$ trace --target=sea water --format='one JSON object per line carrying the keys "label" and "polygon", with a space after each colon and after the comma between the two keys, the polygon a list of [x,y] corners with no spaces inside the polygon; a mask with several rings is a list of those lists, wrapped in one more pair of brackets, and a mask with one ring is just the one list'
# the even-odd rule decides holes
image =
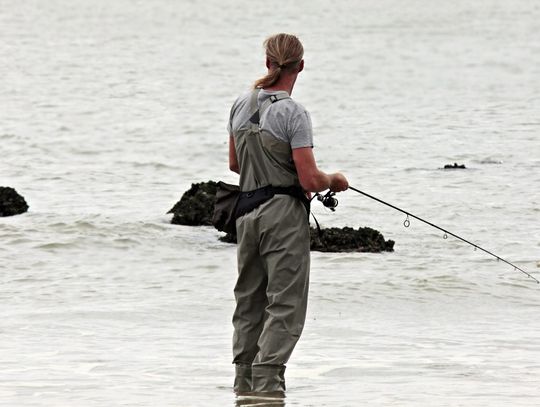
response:
{"label": "sea water", "polygon": [[[300,1],[276,3],[239,1],[0,0],[0,185],[15,187],[31,205],[28,214],[0,219],[0,406],[233,406],[231,349],[236,246],[218,242],[219,233],[209,227],[171,226],[168,211],[192,182],[212,180],[238,181],[228,169],[226,124],[232,101],[265,72],[262,42],[267,35],[283,31],[298,34],[305,46],[305,71],[300,74],[292,96],[310,111],[314,124],[315,154],[321,170],[344,172],[353,186],[444,227],[540,277],[540,4],[535,1]],[[324,226],[371,226],[396,242],[394,253],[313,253],[309,309],[305,329],[287,368],[287,406],[536,406],[540,404],[540,287],[517,270],[412,218],[410,228],[403,228],[405,215],[351,191],[340,194],[336,213],[315,204],[312,210]],[[467,170],[441,170],[444,164],[466,164]]]}

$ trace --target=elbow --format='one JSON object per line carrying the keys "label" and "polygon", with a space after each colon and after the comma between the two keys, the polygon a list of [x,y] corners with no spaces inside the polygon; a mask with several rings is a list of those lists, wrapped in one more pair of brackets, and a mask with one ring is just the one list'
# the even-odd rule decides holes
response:
{"label": "elbow", "polygon": [[238,174],[239,174],[240,171],[239,167],[237,163],[230,163],[229,166],[230,171],[234,172]]}

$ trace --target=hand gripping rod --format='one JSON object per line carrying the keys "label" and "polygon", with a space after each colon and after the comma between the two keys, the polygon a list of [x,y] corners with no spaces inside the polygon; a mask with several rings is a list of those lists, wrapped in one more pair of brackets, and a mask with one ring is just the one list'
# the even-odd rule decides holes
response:
{"label": "hand gripping rod", "polygon": [[409,216],[429,225],[445,233],[444,238],[446,239],[448,234],[472,246],[476,249],[479,249],[486,253],[507,264],[526,275],[530,278],[534,280],[535,282],[540,284],[540,281],[533,276],[531,274],[512,263],[489,251],[459,236],[451,232],[432,223],[410,213],[402,209],[373,196],[351,186],[349,186],[349,189],[390,207],[407,215],[407,218],[404,223],[405,227],[409,227],[410,223],[408,219]]}

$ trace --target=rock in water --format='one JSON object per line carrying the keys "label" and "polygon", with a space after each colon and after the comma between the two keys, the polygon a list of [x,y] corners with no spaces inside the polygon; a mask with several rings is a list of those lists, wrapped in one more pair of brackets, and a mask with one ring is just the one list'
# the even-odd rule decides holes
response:
{"label": "rock in water", "polygon": [[24,198],[16,192],[16,190],[10,187],[0,187],[0,217],[11,216],[21,214],[27,212],[29,207]]}
{"label": "rock in water", "polygon": [[321,229],[321,234],[315,229],[311,227],[311,250],[325,252],[367,252],[376,253],[385,251],[392,252],[395,242],[391,240],[386,241],[381,233],[374,229],[367,227],[362,227],[356,230],[350,227],[334,228]]}
{"label": "rock in water", "polygon": [[[314,228],[310,228],[310,248],[312,251],[331,252],[366,252],[377,253],[386,251],[389,252],[393,251],[393,247],[395,242],[391,240],[385,241],[383,235],[378,231],[368,227],[359,228],[358,230],[348,227],[342,228],[322,228],[320,237],[318,230]],[[222,241],[228,243],[237,243],[236,235],[227,234],[219,238]]]}
{"label": "rock in water", "polygon": [[[334,252],[374,252],[393,251],[394,241],[390,240],[386,241],[381,233],[368,227],[364,227],[357,230],[349,227],[335,228],[322,229],[321,237],[316,229],[310,228],[311,241],[310,245],[311,251]],[[174,213],[171,223],[192,226],[211,225],[216,193],[218,184],[213,181],[198,183],[193,183],[190,189],[184,193],[180,200],[168,213]],[[219,238],[222,242],[237,243],[236,235],[227,234]]]}
{"label": "rock in water", "polygon": [[174,213],[171,223],[175,224],[195,226],[208,225],[213,225],[211,223],[214,207],[215,197],[217,189],[217,183],[212,181],[198,183],[193,183],[190,189],[184,193],[179,202],[176,203],[172,209],[166,213]]}
{"label": "rock in water", "polygon": [[466,169],[466,166],[464,164],[460,164],[454,163],[453,165],[451,164],[446,164],[444,167],[444,169]]}

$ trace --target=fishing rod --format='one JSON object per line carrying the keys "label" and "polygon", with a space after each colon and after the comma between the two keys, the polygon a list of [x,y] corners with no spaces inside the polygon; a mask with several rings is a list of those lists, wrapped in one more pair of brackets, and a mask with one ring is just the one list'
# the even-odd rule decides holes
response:
{"label": "fishing rod", "polygon": [[[509,265],[513,267],[515,271],[519,271],[535,281],[536,283],[540,284],[540,281],[526,271],[512,263],[501,257],[464,238],[417,216],[409,212],[389,203],[353,187],[349,186],[348,188],[358,193],[385,205],[390,207],[407,215],[407,217],[403,223],[405,227],[409,228],[410,224],[409,216],[416,219],[432,227],[444,232],[443,238],[447,239],[449,234],[450,235],[472,246],[476,249],[478,249]],[[323,203],[323,205],[334,211],[338,204],[338,200],[332,196],[336,194],[334,193],[330,192],[323,196],[320,195],[316,197]]]}

